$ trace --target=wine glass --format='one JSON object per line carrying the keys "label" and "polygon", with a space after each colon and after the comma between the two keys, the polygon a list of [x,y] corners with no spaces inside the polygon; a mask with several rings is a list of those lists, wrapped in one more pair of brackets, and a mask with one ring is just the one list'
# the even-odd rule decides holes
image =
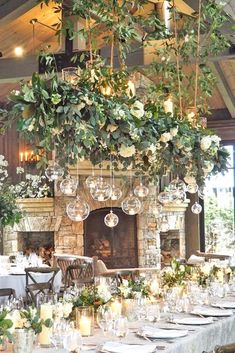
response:
{"label": "wine glass", "polygon": [[72,331],[70,331],[63,339],[63,348],[67,349],[70,353],[79,353],[81,349],[82,345],[82,338],[79,332],[74,330]]}
{"label": "wine glass", "polygon": [[113,314],[112,310],[111,309],[108,305],[102,305],[104,306],[100,306],[97,311],[97,322],[99,326],[102,330],[104,335],[112,330]]}
{"label": "wine glass", "polygon": [[128,322],[127,318],[123,316],[121,316],[115,320],[114,325],[114,332],[115,336],[121,339],[126,337],[128,334],[129,333]]}

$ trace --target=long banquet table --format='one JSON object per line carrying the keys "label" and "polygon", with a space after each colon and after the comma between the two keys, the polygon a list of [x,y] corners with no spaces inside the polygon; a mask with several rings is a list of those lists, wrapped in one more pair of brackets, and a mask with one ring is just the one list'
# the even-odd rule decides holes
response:
{"label": "long banquet table", "polygon": [[[235,315],[229,316],[231,317],[216,318],[212,324],[199,326],[189,325],[177,325],[161,321],[156,324],[156,327],[160,328],[186,329],[188,330],[188,335],[184,337],[171,340],[158,339],[152,343],[156,348],[156,352],[161,351],[165,353],[201,353],[204,351],[211,352],[216,345],[222,345],[235,342]],[[107,341],[114,340],[109,337],[103,335],[100,329],[96,329],[94,336],[83,338],[83,347],[82,352],[96,353],[95,346],[98,346]],[[122,339],[122,343],[126,343],[131,345],[136,344],[142,345],[149,344],[145,339],[137,336],[136,332],[139,326],[144,324],[141,322],[136,322],[130,324],[130,332],[126,338]],[[66,349],[58,349],[52,348],[48,349],[39,348],[35,348],[33,353],[67,353]],[[186,314],[177,314],[177,317],[185,317]],[[9,349],[7,353],[12,352]],[[144,349],[143,345],[143,353],[145,353]],[[126,353],[128,353],[127,349]]]}

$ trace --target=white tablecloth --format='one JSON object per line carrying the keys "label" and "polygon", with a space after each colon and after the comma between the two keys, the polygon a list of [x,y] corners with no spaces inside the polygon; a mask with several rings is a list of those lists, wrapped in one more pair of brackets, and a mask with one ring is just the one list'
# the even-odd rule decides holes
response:
{"label": "white tablecloth", "polygon": [[[26,279],[26,275],[24,274],[18,274],[16,275],[10,274],[6,275],[0,275],[0,288],[11,288],[15,289],[17,297],[21,296],[25,297],[26,293],[25,294]],[[54,281],[54,288],[55,292],[59,292],[61,285],[62,274],[60,270],[56,275]],[[46,282],[51,278],[51,274],[40,274],[36,273],[32,275],[35,277],[35,278],[37,282],[42,282],[40,283]]]}

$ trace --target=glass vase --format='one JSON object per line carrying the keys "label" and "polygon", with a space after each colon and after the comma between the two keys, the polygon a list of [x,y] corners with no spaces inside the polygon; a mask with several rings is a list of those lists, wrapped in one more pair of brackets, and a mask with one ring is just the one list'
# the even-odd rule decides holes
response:
{"label": "glass vase", "polygon": [[21,329],[16,329],[13,335],[13,352],[16,353],[32,353],[34,346],[35,338],[35,334],[33,330]]}
{"label": "glass vase", "polygon": [[94,325],[94,308],[91,306],[82,306],[84,307],[79,307],[75,308],[76,318],[76,327],[79,331],[82,337],[83,336],[91,336],[93,335]]}

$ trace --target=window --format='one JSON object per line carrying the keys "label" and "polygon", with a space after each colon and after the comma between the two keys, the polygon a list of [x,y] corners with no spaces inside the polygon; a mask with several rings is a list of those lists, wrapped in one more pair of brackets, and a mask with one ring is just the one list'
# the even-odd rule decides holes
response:
{"label": "window", "polygon": [[205,239],[205,251],[208,252],[228,254],[233,255],[235,252],[235,228],[234,221],[235,217],[234,208],[235,200],[234,196],[235,180],[235,145],[227,145],[226,148],[230,154],[230,163],[229,170],[224,175],[220,174],[207,180],[205,191],[204,206]]}

